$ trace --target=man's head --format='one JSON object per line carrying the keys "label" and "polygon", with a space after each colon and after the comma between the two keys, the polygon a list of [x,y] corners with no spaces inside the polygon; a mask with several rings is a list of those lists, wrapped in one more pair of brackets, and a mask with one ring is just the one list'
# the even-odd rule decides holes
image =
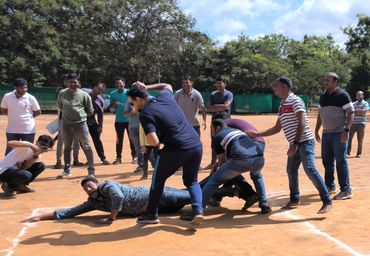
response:
{"label": "man's head", "polygon": [[61,83],[64,88],[67,88],[68,86],[68,75],[70,74],[63,74],[60,78]]}
{"label": "man's head", "polygon": [[230,113],[226,111],[221,111],[223,112],[219,112],[215,114],[214,114],[213,118],[216,119],[220,119],[224,120],[228,118],[230,118]]}
{"label": "man's head", "polygon": [[134,84],[132,88],[128,91],[127,95],[128,97],[128,101],[130,104],[132,106],[137,110],[139,111],[143,109],[147,102],[149,97],[149,94],[145,87],[141,86],[137,86]]}
{"label": "man's head", "polygon": [[332,72],[329,72],[325,74],[324,79],[324,85],[326,90],[330,92],[332,92],[336,89],[339,84],[339,77],[336,73]]}
{"label": "man's head", "polygon": [[42,152],[46,152],[53,147],[54,143],[54,141],[51,136],[47,135],[40,135],[37,140],[36,145],[40,148]]}
{"label": "man's head", "polygon": [[116,77],[114,80],[115,87],[120,91],[123,91],[125,87],[125,80],[121,77]]}
{"label": "man's head", "polygon": [[216,79],[215,86],[217,87],[218,91],[223,92],[225,89],[226,85],[226,81],[224,77],[222,76],[218,76]]}
{"label": "man's head", "polygon": [[222,129],[227,126],[227,125],[223,119],[215,119],[212,121],[211,132],[214,136],[215,135]]}
{"label": "man's head", "polygon": [[28,82],[23,78],[18,78],[13,82],[13,86],[15,90],[17,96],[21,97],[27,93],[28,89]]}
{"label": "man's head", "polygon": [[80,89],[80,76],[78,74],[74,73],[69,73],[71,74],[68,74],[67,78],[67,82],[69,90],[74,91],[76,91],[79,87]]}
{"label": "man's head", "polygon": [[273,89],[276,96],[282,99],[284,99],[288,96],[291,91],[292,85],[292,81],[288,78],[284,76],[277,78],[273,83]]}
{"label": "man's head", "polygon": [[185,93],[190,93],[191,90],[193,86],[193,82],[191,76],[189,75],[185,75],[187,76],[182,77],[182,88]]}
{"label": "man's head", "polygon": [[106,86],[104,83],[101,82],[97,84],[93,87],[92,91],[94,95],[100,95],[104,93]]}
{"label": "man's head", "polygon": [[88,196],[90,196],[95,199],[98,197],[98,190],[99,182],[94,175],[90,175],[88,176],[87,176],[81,180],[81,185]]}
{"label": "man's head", "polygon": [[364,98],[364,92],[362,91],[358,91],[356,94],[356,100],[358,101],[362,101]]}

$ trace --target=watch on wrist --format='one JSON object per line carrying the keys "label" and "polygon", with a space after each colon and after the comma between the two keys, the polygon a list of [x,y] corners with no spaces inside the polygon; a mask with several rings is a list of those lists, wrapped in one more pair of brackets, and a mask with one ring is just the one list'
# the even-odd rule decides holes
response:
{"label": "watch on wrist", "polygon": [[346,128],[343,129],[347,132],[351,131],[350,130],[350,129],[346,127]]}

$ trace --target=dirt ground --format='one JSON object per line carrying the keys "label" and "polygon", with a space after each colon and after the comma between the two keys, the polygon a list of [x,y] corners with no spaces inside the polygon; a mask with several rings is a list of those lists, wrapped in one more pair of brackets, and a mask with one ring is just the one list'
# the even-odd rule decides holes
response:
{"label": "dirt ground", "polygon": [[[0,255],[79,255],[243,255],[370,255],[370,204],[369,139],[365,138],[362,158],[349,158],[351,182],[354,196],[351,200],[335,201],[332,211],[324,215],[315,214],[321,205],[318,193],[300,168],[300,183],[302,204],[299,208],[287,211],[279,209],[289,200],[288,182],[286,172],[286,159],[287,143],[282,133],[266,138],[267,145],[265,153],[266,163],[263,173],[270,203],[273,209],[270,215],[261,215],[256,203],[248,212],[242,212],[243,201],[236,198],[225,198],[220,208],[210,207],[206,208],[206,220],[197,231],[193,231],[187,222],[179,220],[179,214],[189,207],[173,215],[160,215],[160,224],[143,226],[136,224],[136,219],[124,218],[117,219],[111,226],[96,226],[95,221],[107,214],[100,212],[92,212],[73,219],[60,221],[47,221],[30,224],[19,223],[21,220],[32,215],[58,208],[76,205],[87,198],[78,182],[87,174],[86,167],[72,169],[73,176],[63,180],[54,179],[62,171],[51,169],[55,163],[55,150],[42,155],[42,160],[47,166],[47,170],[31,184],[31,188],[36,189],[35,193],[22,194],[10,199],[0,194]],[[125,139],[123,164],[115,166],[102,166],[96,154],[95,158],[97,163],[96,173],[99,180],[114,180],[124,184],[139,186],[150,186],[151,179],[140,181],[141,175],[132,172],[135,167],[132,163],[126,138]],[[113,161],[115,157],[114,115],[106,114],[103,135],[103,140],[108,160]],[[261,130],[273,126],[276,120],[276,115],[239,116],[252,123]],[[208,165],[210,158],[210,149],[209,128],[201,134],[204,147],[202,166]],[[54,119],[55,115],[43,115],[37,118],[37,127],[38,135],[46,132],[45,126]],[[4,132],[0,138],[0,152],[5,152],[5,136],[6,118],[0,116],[0,130]],[[167,186],[182,188],[181,173],[177,173],[167,181]],[[323,169],[320,156],[320,145],[316,144],[316,164],[322,175]],[[312,130],[315,124],[315,113],[309,113],[309,119]],[[200,171],[199,178],[207,177],[208,171]],[[81,150],[80,161],[87,160]],[[369,125],[365,134],[370,135]],[[354,152],[358,142],[354,141]]]}

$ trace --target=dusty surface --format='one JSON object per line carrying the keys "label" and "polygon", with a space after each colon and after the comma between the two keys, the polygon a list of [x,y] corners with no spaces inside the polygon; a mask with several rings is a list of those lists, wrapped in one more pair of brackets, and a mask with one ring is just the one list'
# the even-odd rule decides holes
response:
{"label": "dusty surface", "polygon": [[[334,201],[334,208],[328,214],[322,215],[315,214],[321,205],[318,194],[304,173],[300,168],[300,184],[303,204],[296,210],[284,211],[280,209],[288,200],[288,182],[285,170],[287,145],[282,133],[266,138],[266,164],[263,172],[268,193],[273,212],[268,215],[259,215],[259,208],[253,206],[247,214],[240,210],[243,205],[242,200],[227,198],[223,201],[221,208],[209,207],[206,211],[206,222],[194,233],[186,222],[179,220],[179,214],[160,216],[161,224],[144,226],[136,225],[135,219],[118,219],[110,226],[101,227],[93,224],[98,218],[107,215],[101,212],[89,213],[75,219],[60,221],[47,221],[34,224],[24,224],[19,221],[33,214],[42,212],[44,208],[57,208],[76,205],[87,198],[79,184],[80,179],[88,173],[84,167],[72,169],[74,175],[64,180],[55,180],[56,175],[61,171],[52,169],[55,162],[55,151],[49,152],[42,157],[48,168],[31,186],[37,192],[19,195],[14,199],[7,199],[0,193],[0,255],[120,255],[188,255],[370,255],[370,184],[369,159],[370,149],[368,141],[370,131],[368,125],[365,137],[363,158],[349,158],[351,181],[354,195],[353,199],[344,201]],[[150,180],[140,181],[140,175],[131,173],[135,167],[131,162],[126,137],[123,164],[116,166],[105,166],[97,165],[97,177],[101,180],[112,180],[131,185],[150,186]],[[103,136],[106,153],[109,162],[115,159],[115,135],[112,115],[106,115]],[[277,115],[242,116],[262,130],[274,125]],[[202,133],[204,149],[202,167],[209,163],[210,155],[209,129]],[[37,118],[38,134],[44,133],[46,124],[56,117],[51,115],[43,115]],[[4,152],[6,119],[0,116],[0,152]],[[167,185],[182,189],[181,173],[177,173],[167,181]],[[324,174],[320,156],[320,145],[316,144],[316,163],[321,174]],[[314,114],[309,114],[311,129],[315,124]],[[200,171],[200,178],[205,177],[209,171]],[[80,151],[80,160],[85,162],[85,156]],[[358,143],[354,142],[354,152]]]}

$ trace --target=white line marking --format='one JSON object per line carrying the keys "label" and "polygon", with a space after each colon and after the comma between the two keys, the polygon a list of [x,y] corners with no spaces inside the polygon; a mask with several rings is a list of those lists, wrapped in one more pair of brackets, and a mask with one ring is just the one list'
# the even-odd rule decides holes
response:
{"label": "white line marking", "polygon": [[[343,242],[322,231],[314,225],[309,222],[303,222],[305,223],[301,223],[301,224],[306,226],[310,232],[311,232],[319,236],[321,236],[334,243],[341,248],[351,254],[357,256],[364,256],[366,255],[355,250]],[[280,215],[281,216],[289,218],[293,220],[298,220],[300,219],[298,215],[292,213],[292,211],[288,211],[286,212],[274,214],[276,216]]]}
{"label": "white line marking", "polygon": [[0,212],[0,214],[12,214],[17,212],[9,211],[3,211],[5,212]]}
{"label": "white line marking", "polygon": [[[36,223],[30,223],[28,222],[23,224],[26,225],[20,230],[16,238],[15,238],[11,240],[12,244],[12,246],[4,250],[1,250],[0,253],[3,252],[7,253],[6,254],[6,256],[12,256],[14,253],[15,249],[18,245],[20,241],[20,238],[24,236],[27,232],[29,228],[37,226],[36,225]],[[57,209],[58,208],[37,208],[33,210],[31,214],[28,218],[32,217],[45,211],[49,211]]]}

